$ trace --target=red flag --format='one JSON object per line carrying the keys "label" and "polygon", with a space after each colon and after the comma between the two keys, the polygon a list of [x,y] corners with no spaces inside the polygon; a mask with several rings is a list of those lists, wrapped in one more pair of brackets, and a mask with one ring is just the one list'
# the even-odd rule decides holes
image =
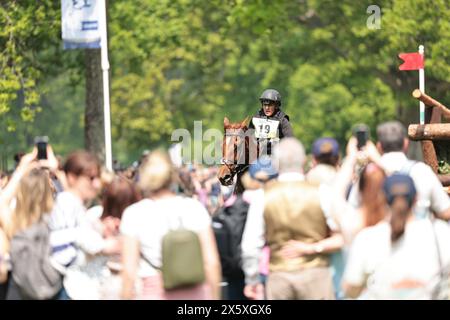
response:
{"label": "red flag", "polygon": [[402,53],[398,55],[400,59],[404,60],[403,64],[399,66],[399,70],[418,70],[424,68],[424,58],[422,54],[418,53]]}

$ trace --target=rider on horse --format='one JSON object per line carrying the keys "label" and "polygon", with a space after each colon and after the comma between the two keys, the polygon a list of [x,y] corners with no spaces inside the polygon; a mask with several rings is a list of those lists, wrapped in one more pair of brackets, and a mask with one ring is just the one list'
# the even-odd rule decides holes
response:
{"label": "rider on horse", "polygon": [[261,103],[261,108],[252,119],[249,128],[255,130],[255,137],[256,137],[261,150],[267,150],[267,154],[271,155],[271,143],[280,139],[293,136],[292,128],[289,120],[289,116],[287,115],[280,109],[281,105],[281,95],[277,90],[271,89],[265,89],[259,99]]}
{"label": "rider on horse", "polygon": [[[249,164],[254,162],[258,158],[262,156],[271,154],[272,143],[277,141],[282,138],[293,136],[292,129],[289,122],[289,118],[284,112],[280,110],[281,104],[281,96],[278,91],[271,89],[267,89],[262,94],[260,98],[262,106],[249,125],[247,119],[239,123],[230,123],[228,118],[224,118],[224,129],[225,133],[223,143],[223,152],[222,165],[219,169],[218,173],[218,177],[222,185],[230,186],[233,182],[233,178],[238,175],[237,184],[234,193],[241,193],[243,190],[240,184],[239,178],[248,168]],[[249,133],[256,138],[256,141],[247,134],[247,128],[254,130],[254,133]]]}

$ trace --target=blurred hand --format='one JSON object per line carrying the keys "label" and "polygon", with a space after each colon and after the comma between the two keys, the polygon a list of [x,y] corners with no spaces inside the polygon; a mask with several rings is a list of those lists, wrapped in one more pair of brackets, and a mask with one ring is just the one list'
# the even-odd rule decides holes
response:
{"label": "blurred hand", "polygon": [[37,167],[38,166],[36,161],[37,155],[38,152],[36,147],[35,146],[31,152],[24,155],[23,155],[16,169],[17,172],[23,173],[27,172],[32,169]]}
{"label": "blurred hand", "polygon": [[356,157],[359,151],[357,147],[357,140],[353,135],[349,140],[347,144],[346,151],[347,156],[350,157]]}
{"label": "blurred hand", "polygon": [[37,154],[38,152],[36,147],[34,147],[32,151],[32,152],[26,154],[21,157],[18,167],[25,167],[29,165],[37,158]]}
{"label": "blurred hand", "polygon": [[[373,155],[374,158],[376,156],[373,152],[372,147],[374,147],[373,143],[371,141],[367,141],[366,145],[361,148],[363,149],[359,150],[358,151],[357,144],[357,140],[353,135],[349,140],[346,150],[347,154],[347,157],[353,160],[356,160],[356,163],[360,166],[365,166],[369,161],[369,153],[370,151]],[[375,150],[376,152],[376,147]]]}
{"label": "blurred hand", "polygon": [[47,144],[47,159],[43,159],[39,160],[39,163],[41,167],[44,167],[49,169],[52,171],[56,171],[58,168],[58,161],[55,156],[53,151],[51,145]]}
{"label": "blurred hand", "polygon": [[244,294],[248,299],[255,300],[263,300],[264,298],[264,288],[262,284],[260,283],[256,283],[258,284],[247,284],[244,288]]}
{"label": "blurred hand", "polygon": [[366,145],[365,150],[366,153],[370,161],[374,162],[378,164],[380,162],[381,156],[378,151],[375,145],[372,141],[369,140]]}
{"label": "blurred hand", "polygon": [[283,246],[280,252],[280,253],[284,259],[290,259],[300,257],[305,255],[309,255],[314,253],[313,245],[309,243],[301,242],[303,241],[290,240]]}

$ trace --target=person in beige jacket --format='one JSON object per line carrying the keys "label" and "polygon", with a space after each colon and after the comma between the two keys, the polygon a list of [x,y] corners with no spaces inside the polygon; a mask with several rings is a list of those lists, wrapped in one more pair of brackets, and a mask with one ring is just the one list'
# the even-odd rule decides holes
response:
{"label": "person in beige jacket", "polygon": [[264,214],[259,217],[248,217],[247,224],[242,244],[243,265],[246,276],[246,285],[244,292],[247,297],[255,299],[262,299],[262,287],[257,278],[252,273],[255,262],[260,253],[261,245],[265,241],[269,245],[271,253],[270,257],[269,274],[266,287],[267,299],[334,299],[334,292],[327,254],[340,248],[343,243],[341,235],[330,230],[327,220],[321,207],[319,187],[304,181],[304,177],[302,168],[305,161],[305,153],[302,144],[295,138],[283,139],[274,151],[274,165],[278,166],[279,176],[277,181],[267,186],[264,191]]}

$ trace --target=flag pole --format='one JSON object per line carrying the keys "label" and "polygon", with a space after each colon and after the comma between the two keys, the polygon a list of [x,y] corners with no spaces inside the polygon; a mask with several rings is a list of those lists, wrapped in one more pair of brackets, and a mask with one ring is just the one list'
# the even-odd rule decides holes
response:
{"label": "flag pole", "polygon": [[[424,64],[423,67],[419,69],[419,88],[422,93],[425,93],[425,81],[424,68]],[[420,123],[422,126],[425,122],[425,106],[423,102],[421,100],[420,103]],[[424,47],[425,46],[421,45],[419,47],[419,54],[421,54],[423,58],[424,56]]]}
{"label": "flag pole", "polygon": [[106,0],[100,0],[101,10],[100,8],[101,36],[101,65],[103,77],[103,86],[104,118],[105,151],[105,165],[108,171],[113,171],[112,164],[112,157],[111,134],[110,105],[109,88],[109,62],[108,57],[107,34],[107,28],[106,5]]}

